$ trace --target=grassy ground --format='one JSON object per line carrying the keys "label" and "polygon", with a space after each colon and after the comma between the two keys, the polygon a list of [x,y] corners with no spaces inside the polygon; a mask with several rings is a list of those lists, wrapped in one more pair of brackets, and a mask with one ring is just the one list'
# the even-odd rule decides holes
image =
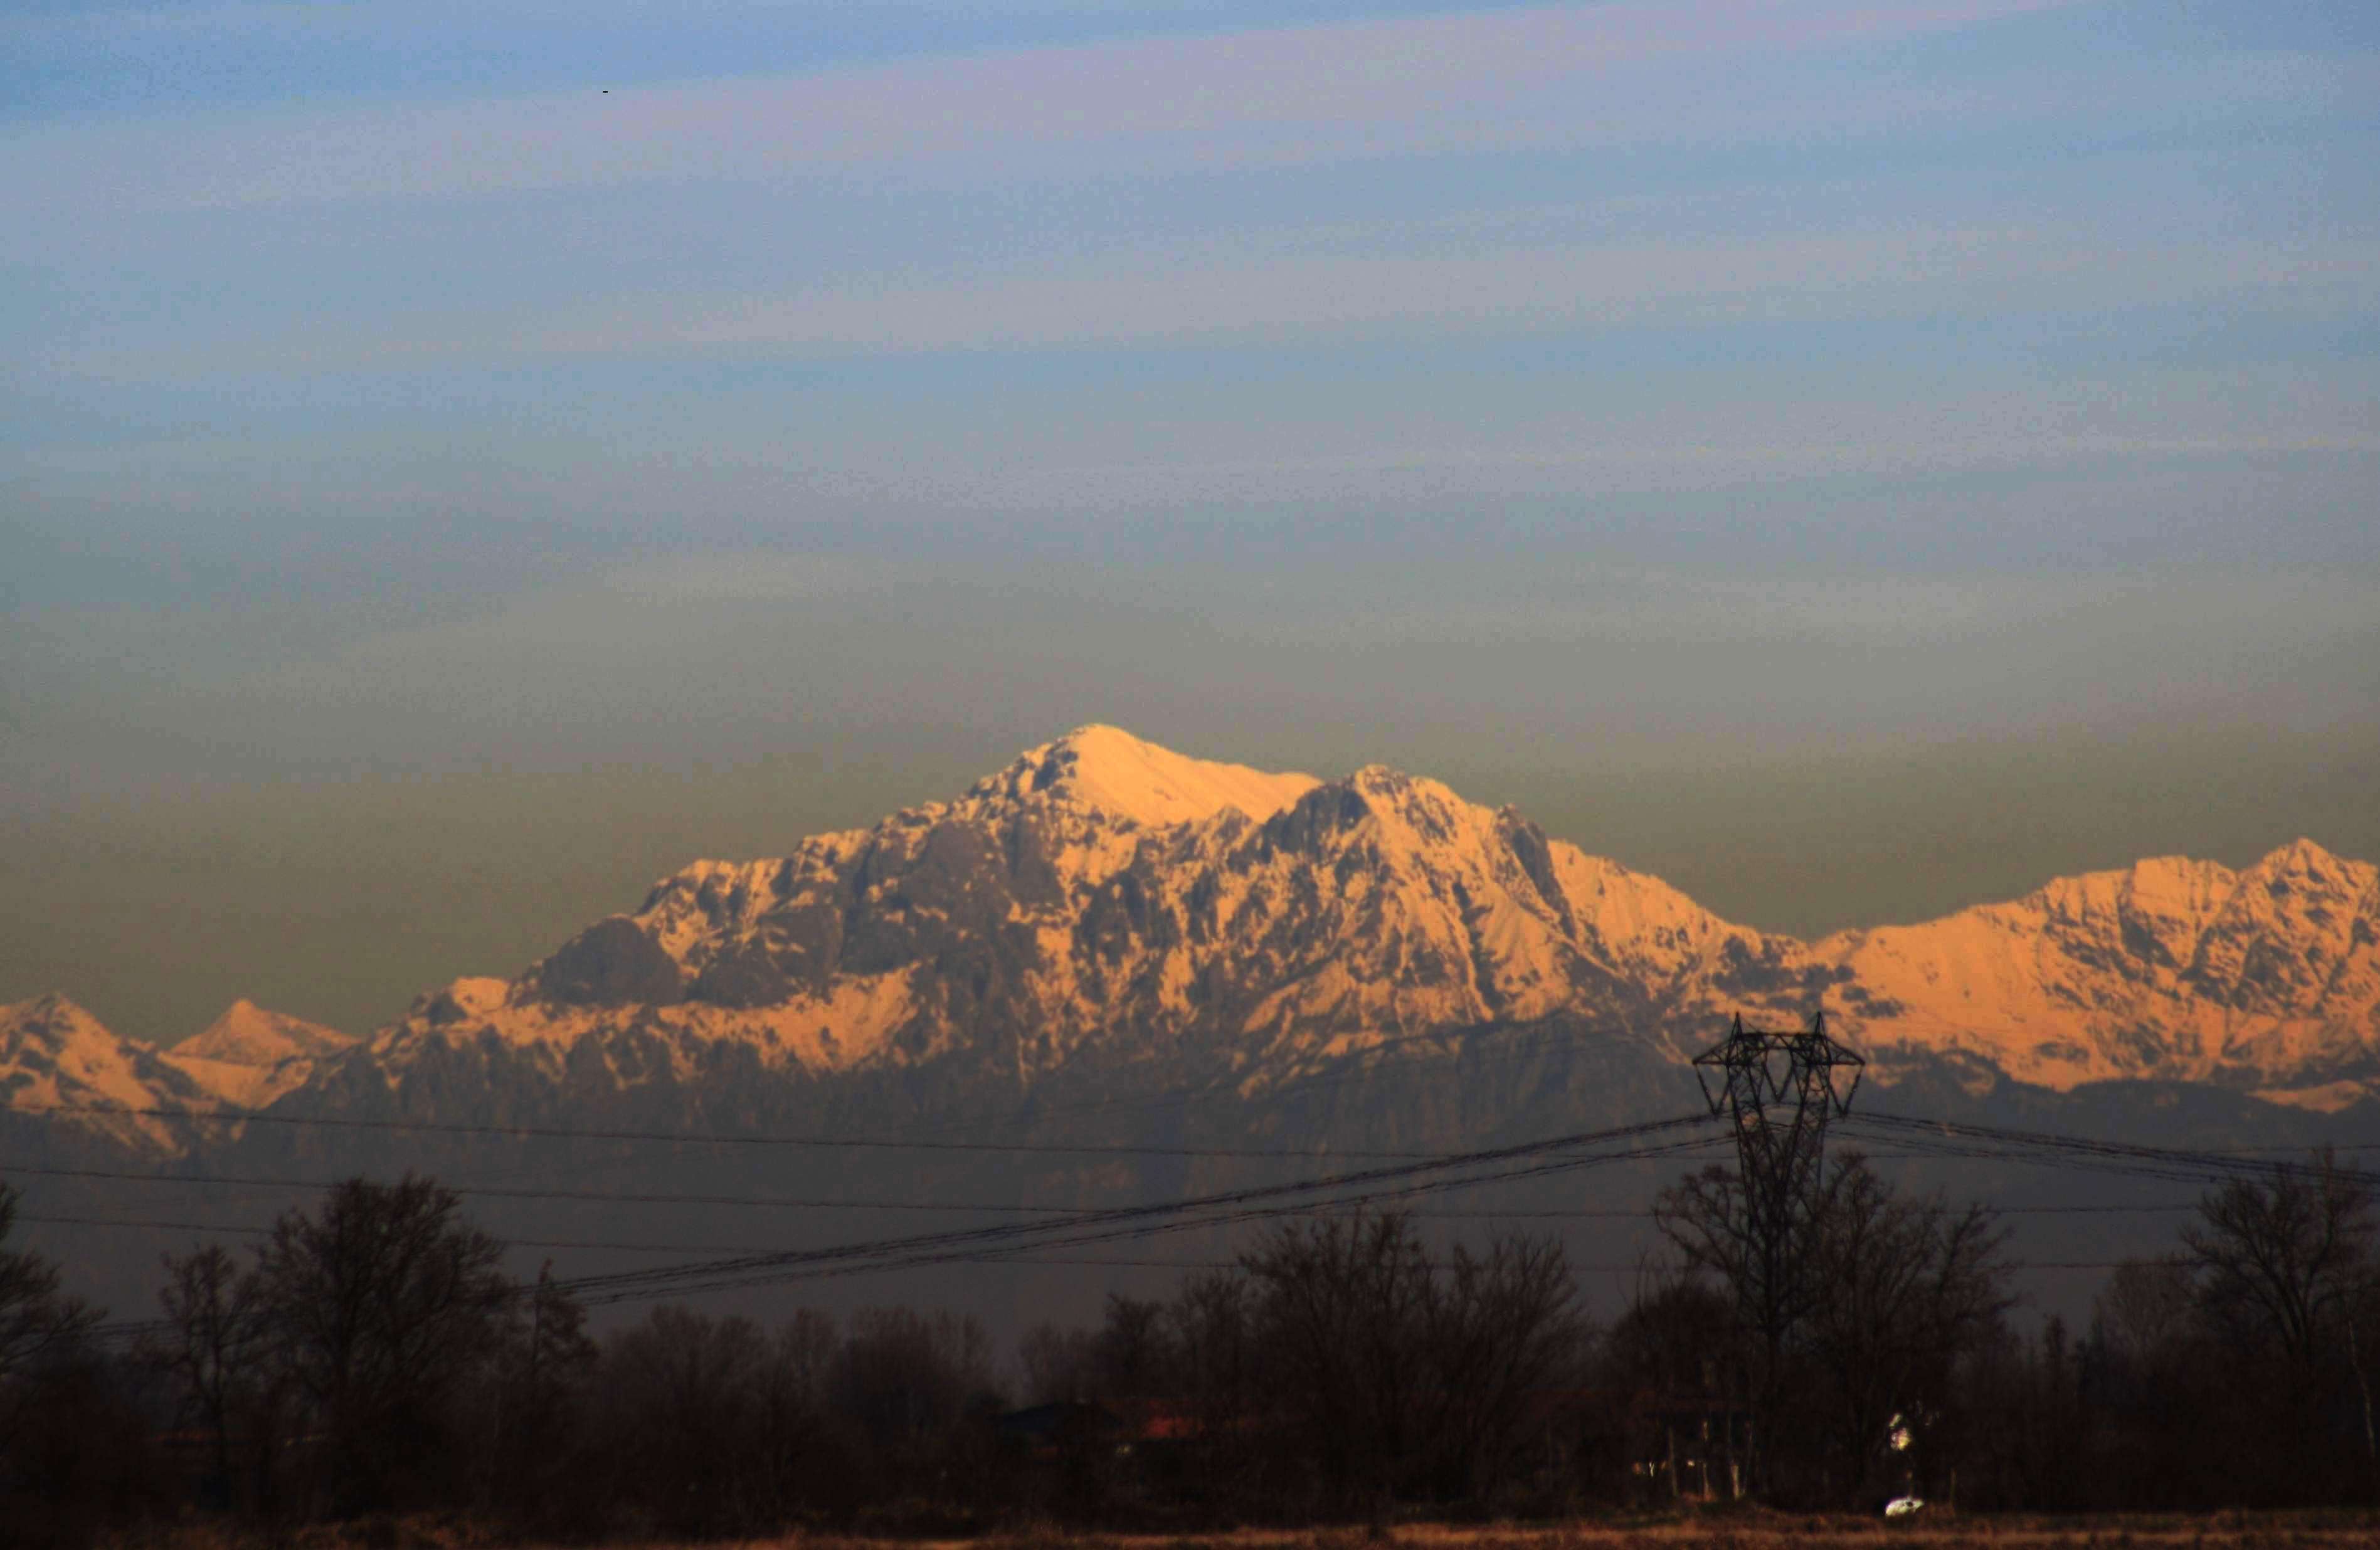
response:
{"label": "grassy ground", "polygon": [[[2146,1515],[1931,1515],[1899,1523],[1860,1518],[1733,1511],[1723,1513],[1600,1518],[1548,1525],[1401,1525],[1379,1534],[1358,1529],[1239,1532],[1188,1535],[1107,1535],[1054,1529],[1012,1531],[971,1540],[882,1540],[809,1533],[698,1547],[643,1545],[637,1550],[2374,1550],[2380,1545],[2380,1513],[2339,1511]],[[277,1542],[279,1550],[510,1550],[514,1544],[450,1521],[413,1520],[308,1529]],[[216,1528],[188,1525],[126,1537],[110,1550],[265,1550],[265,1541]]]}
{"label": "grassy ground", "polygon": [[[973,1550],[1032,1550],[1050,1544],[1069,1550],[1829,1550],[1835,1546],[1890,1550],[1898,1546],[2017,1550],[2370,1550],[2380,1547],[2380,1514],[2341,1513],[2083,1516],[2069,1518],[1935,1515],[1891,1524],[1873,1519],[1732,1512],[1720,1514],[1594,1520],[1544,1526],[1401,1525],[1383,1538],[1354,1530],[1289,1532],[1253,1532],[1186,1538],[1009,1535]],[[813,1541],[804,1550],[826,1550]]]}

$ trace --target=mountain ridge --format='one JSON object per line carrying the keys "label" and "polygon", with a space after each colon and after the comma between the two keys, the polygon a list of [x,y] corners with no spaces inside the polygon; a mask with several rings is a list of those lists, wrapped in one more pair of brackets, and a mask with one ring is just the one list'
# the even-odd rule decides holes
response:
{"label": "mountain ridge", "polygon": [[[636,909],[591,924],[513,978],[464,977],[423,994],[402,1017],[360,1041],[242,1004],[159,1060],[210,1107],[393,1114],[561,1112],[629,1100],[711,1114],[837,1104],[837,1093],[941,1093],[974,1106],[1022,1105],[1063,1072],[1128,1090],[1167,1081],[1255,1097],[1322,1070],[1416,1050],[1453,1061],[1482,1029],[1546,1024],[1657,1065],[1686,1060],[1730,1013],[1793,1024],[1822,1010],[1887,1085],[1919,1069],[2066,1091],[2102,1081],[2183,1080],[2327,1112],[2380,1089],[2380,870],[2298,840],[2240,870],[2175,856],[2051,880],[2029,894],[1915,924],[1857,928],[1807,942],[1725,921],[1667,883],[1548,836],[1519,812],[1470,804],[1441,783],[1371,764],[1334,781],[1192,758],[1100,725],[1033,747],[953,800],[901,809],[870,827],[808,837],[784,857],[691,863],[656,882]],[[77,1027],[117,1087],[147,1067]],[[0,1059],[10,1103],[29,1086]]]}

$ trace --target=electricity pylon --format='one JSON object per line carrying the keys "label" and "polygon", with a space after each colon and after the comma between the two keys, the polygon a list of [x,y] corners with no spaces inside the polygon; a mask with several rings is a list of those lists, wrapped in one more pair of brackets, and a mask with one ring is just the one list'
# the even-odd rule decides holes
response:
{"label": "electricity pylon", "polygon": [[1742,1201],[1742,1273],[1736,1282],[1742,1319],[1762,1336],[1773,1364],[1787,1327],[1805,1310],[1810,1294],[1799,1261],[1821,1181],[1825,1133],[1829,1119],[1847,1112],[1865,1061],[1827,1034],[1821,1011],[1806,1031],[1783,1033],[1747,1029],[1737,1013],[1729,1038],[1694,1059],[1695,1072],[1714,1115],[1731,1115]]}
{"label": "electricity pylon", "polygon": [[1728,1241],[1723,1257],[1737,1297],[1739,1324],[1758,1344],[1746,1440],[1755,1488],[1767,1489],[1772,1431],[1782,1414],[1783,1351],[1788,1332],[1825,1294],[1806,1260],[1815,1244],[1826,1127],[1832,1118],[1847,1112],[1865,1061],[1827,1035],[1821,1011],[1804,1032],[1783,1033],[1747,1029],[1737,1013],[1728,1038],[1694,1060],[1697,1077],[1713,1113],[1731,1116],[1738,1156],[1739,1209],[1724,1210],[1725,1225],[1710,1224]]}

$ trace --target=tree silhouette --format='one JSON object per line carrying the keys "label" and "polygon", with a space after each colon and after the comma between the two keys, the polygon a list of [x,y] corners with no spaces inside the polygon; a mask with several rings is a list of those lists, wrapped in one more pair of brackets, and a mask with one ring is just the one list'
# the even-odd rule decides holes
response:
{"label": "tree silhouette", "polygon": [[1744,1293],[1745,1279],[1761,1276],[1742,1191],[1721,1170],[1707,1170],[1665,1191],[1656,1210],[1659,1228],[1692,1266],[1713,1273],[1737,1290],[1739,1308],[1779,1315],[1773,1326],[1745,1329],[1744,1348],[1762,1368],[1755,1380],[1755,1474],[1770,1490],[1793,1488],[1777,1471],[1788,1463],[1798,1465],[1801,1491],[1840,1500],[1869,1487],[1882,1466],[1896,1413],[1916,1425],[1950,1409],[1954,1366],[1982,1342],[2010,1304],[2000,1251],[2007,1236],[1981,1206],[1954,1209],[1938,1198],[1904,1199],[1853,1152],[1832,1162],[1796,1219],[1790,1307]]}
{"label": "tree silhouette", "polygon": [[27,1371],[43,1353],[73,1340],[98,1322],[100,1312],[59,1293],[60,1269],[55,1264],[35,1252],[5,1248],[16,1218],[18,1193],[12,1187],[0,1181],[0,1386]]}
{"label": "tree silhouette", "polygon": [[230,1253],[219,1246],[202,1246],[185,1255],[164,1254],[166,1279],[158,1295],[166,1328],[147,1355],[174,1377],[186,1418],[208,1433],[213,1468],[206,1495],[229,1507],[238,1486],[233,1458],[243,1447],[259,1462],[254,1476],[261,1496],[273,1447],[269,1396],[275,1386],[265,1361],[270,1330],[265,1319],[260,1280],[251,1273],[243,1273]]}
{"label": "tree silhouette", "polygon": [[2338,1169],[2330,1150],[2318,1151],[2309,1170],[2283,1164],[2266,1182],[2235,1179],[2201,1199],[2200,1221],[2183,1229],[2182,1241],[2201,1279],[2201,1298],[2209,1314],[2231,1336],[2276,1350],[2301,1374],[2313,1373],[2327,1344],[2348,1327],[2347,1316],[2368,1278],[2374,1232],[2370,1191]]}
{"label": "tree silhouette", "polygon": [[458,1196],[429,1180],[408,1175],[394,1186],[353,1178],[332,1188],[316,1214],[285,1213],[259,1254],[260,1297],[282,1361],[305,1399],[322,1440],[322,1472],[332,1510],[345,1515],[395,1507],[431,1483],[429,1477],[450,1460],[451,1403],[458,1388],[499,1346],[504,1314],[515,1290],[498,1269],[503,1244],[460,1219]]}

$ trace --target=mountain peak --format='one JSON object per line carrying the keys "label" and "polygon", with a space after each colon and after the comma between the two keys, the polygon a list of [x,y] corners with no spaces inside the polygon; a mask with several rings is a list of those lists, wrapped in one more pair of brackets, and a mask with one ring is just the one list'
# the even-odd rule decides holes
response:
{"label": "mountain peak", "polygon": [[183,1143],[164,1120],[138,1111],[159,1108],[212,1108],[216,1096],[149,1046],[119,1036],[68,997],[55,992],[0,1008],[0,1108],[52,1112],[66,1128],[106,1136],[133,1149],[174,1153]]}
{"label": "mountain peak", "polygon": [[[332,1103],[448,1105],[501,1083],[514,1109],[646,1090],[654,1103],[809,1103],[844,1073],[915,1070],[938,1091],[1016,1092],[1039,1081],[1215,1081],[1245,1096],[1306,1071],[1416,1037],[1458,1055],[1475,1030],[1549,1023],[1681,1060],[1728,1014],[1796,1020],[1821,1002],[1887,1083],[1934,1060],[2052,1088],[2131,1077],[2222,1083],[2279,1101],[2336,1108],[2380,1087],[2380,870],[2299,839],[2242,871],[2174,855],[2052,880],[2021,899],[1806,943],[1729,924],[1659,880],[1553,839],[1514,811],[1472,805],[1441,782],[1375,763],[1327,782],[1182,755],[1110,725],[1089,724],[1025,752],[956,800],[905,809],[870,828],[809,837],[785,857],[693,864],[662,881],[635,913],[598,920],[516,980],[465,979],[428,997],[367,1044],[238,999],[203,1033],[164,1054],[116,1038],[62,995],[0,1010],[0,1105],[260,1108],[301,1089]],[[87,1128],[164,1154],[185,1144],[161,1119],[91,1114]]]}
{"label": "mountain peak", "polygon": [[177,1057],[268,1068],[288,1060],[312,1060],[356,1043],[351,1036],[332,1028],[263,1008],[244,997],[236,999],[207,1028],[173,1047]]}
{"label": "mountain peak", "polygon": [[1205,820],[1230,807],[1259,821],[1291,805],[1320,782],[1303,773],[1277,773],[1182,755],[1110,725],[1091,723],[1024,753],[1005,769],[978,782],[967,794],[967,805],[1055,803],[1154,828]]}
{"label": "mountain peak", "polygon": [[2321,876],[2333,874],[2356,866],[2309,838],[2301,836],[2274,849],[2252,866],[2249,870],[2260,876],[2297,874]]}
{"label": "mountain peak", "polygon": [[0,1013],[14,1023],[48,1029],[57,1039],[94,1031],[104,1035],[108,1032],[94,1015],[63,992],[53,991],[29,1000],[0,1009]]}

